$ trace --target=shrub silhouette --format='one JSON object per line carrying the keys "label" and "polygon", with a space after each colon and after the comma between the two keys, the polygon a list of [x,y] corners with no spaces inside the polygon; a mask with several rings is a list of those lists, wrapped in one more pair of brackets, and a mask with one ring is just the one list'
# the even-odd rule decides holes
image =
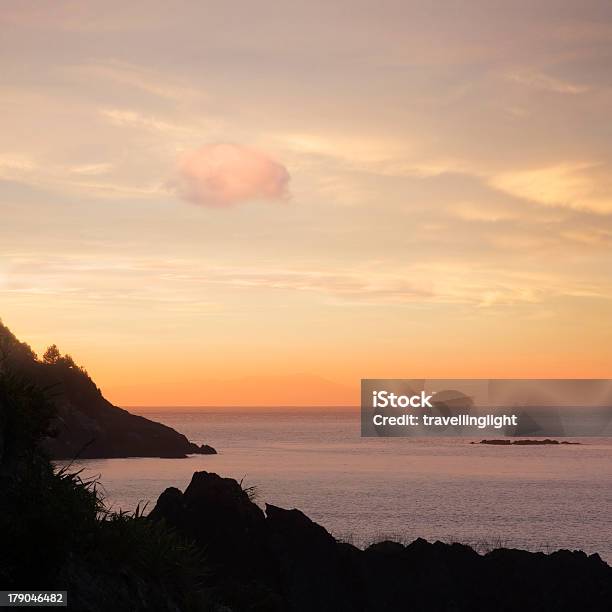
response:
{"label": "shrub silhouette", "polygon": [[[2,542],[0,549],[0,583],[4,589],[67,589],[72,603],[78,608],[92,610],[180,609],[185,610],[203,609],[203,595],[199,587],[204,565],[201,555],[194,546],[162,523],[149,521],[139,509],[133,514],[111,512],[106,508],[95,479],[84,479],[80,472],[54,466],[43,451],[40,442],[47,435],[55,412],[50,390],[42,389],[11,369],[5,358],[0,364],[0,518]],[[73,367],[60,356],[53,363],[62,367]]]}

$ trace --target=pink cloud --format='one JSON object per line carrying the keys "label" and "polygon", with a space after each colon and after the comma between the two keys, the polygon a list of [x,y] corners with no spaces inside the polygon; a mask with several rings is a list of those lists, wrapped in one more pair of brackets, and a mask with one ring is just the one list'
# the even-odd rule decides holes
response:
{"label": "pink cloud", "polygon": [[255,149],[235,144],[220,144],[207,144],[198,149],[183,154],[179,160],[176,180],[174,184],[180,197],[195,204],[211,207],[224,207],[255,200],[285,200],[288,196],[288,184],[290,177],[287,169],[264,153]]}

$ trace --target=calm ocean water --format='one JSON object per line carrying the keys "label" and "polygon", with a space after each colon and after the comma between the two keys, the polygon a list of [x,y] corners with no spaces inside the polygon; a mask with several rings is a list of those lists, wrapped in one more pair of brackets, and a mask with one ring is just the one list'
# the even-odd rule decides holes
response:
{"label": "calm ocean water", "polygon": [[194,470],[213,471],[257,487],[259,502],[300,509],[339,537],[360,545],[388,537],[408,542],[417,537],[469,543],[481,549],[502,544],[534,550],[577,549],[598,553],[612,563],[612,438],[587,438],[581,446],[503,447],[472,445],[466,439],[361,439],[359,433],[359,412],[351,409],[257,409],[253,408],[149,409],[141,408],[133,411],[173,427],[197,443],[208,442],[220,452],[218,456],[196,456],[185,459],[119,459],[82,461],[78,465],[89,475],[99,475],[109,503],[116,509],[130,510],[144,500],[152,508],[159,494],[168,486],[186,487]]}

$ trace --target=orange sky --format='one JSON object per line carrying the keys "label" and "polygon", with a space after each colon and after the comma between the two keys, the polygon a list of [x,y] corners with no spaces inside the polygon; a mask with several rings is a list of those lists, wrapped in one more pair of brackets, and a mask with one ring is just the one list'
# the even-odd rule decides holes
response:
{"label": "orange sky", "polygon": [[39,353],[52,342],[85,366],[112,401],[121,405],[356,404],[361,377],[612,377],[612,146],[608,126],[612,124],[612,7],[600,2],[416,2],[286,3],[266,1],[237,7],[186,2],[175,12],[165,2],[4,2],[0,10],[0,108],[0,318]]}

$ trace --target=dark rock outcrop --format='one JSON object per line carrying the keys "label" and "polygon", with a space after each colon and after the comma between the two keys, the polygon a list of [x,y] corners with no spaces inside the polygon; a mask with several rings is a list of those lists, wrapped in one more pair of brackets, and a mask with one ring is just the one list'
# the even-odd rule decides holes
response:
{"label": "dark rock outcrop", "polygon": [[141,416],[135,415],[110,403],[97,391],[87,398],[74,398],[68,390],[63,398],[59,398],[58,415],[54,423],[55,435],[45,440],[45,446],[51,457],[57,459],[78,457],[85,458],[144,457],[182,458],[189,454],[215,454],[216,452],[211,446],[192,443],[183,435],[172,428]]}
{"label": "dark rock outcrop", "polygon": [[265,514],[236,481],[206,472],[197,472],[184,494],[174,488],[165,490],[149,517],[156,521],[162,520],[197,543],[205,553],[210,572],[208,584],[213,600],[234,610],[351,611],[491,611],[530,611],[609,610],[612,599],[612,569],[596,555],[561,550],[550,554],[500,548],[482,556],[467,546],[459,544],[431,543],[419,538],[407,546],[394,542],[381,542],[363,550],[337,541],[322,527],[297,510],[287,510],[266,504]]}
{"label": "dark rock outcrop", "polygon": [[56,416],[52,424],[53,434],[45,440],[44,445],[52,459],[134,457],[155,457],[178,458],[191,454],[216,454],[215,449],[207,445],[197,445],[172,428],[131,413],[113,405],[103,397],[102,393],[84,369],[76,365],[70,356],[63,356],[53,347],[57,352],[45,359],[39,360],[27,344],[18,341],[8,328],[0,323],[0,365],[26,380],[46,390],[56,405]]}
{"label": "dark rock outcrop", "polygon": [[213,597],[231,610],[285,610],[280,593],[280,578],[268,545],[266,518],[262,510],[250,500],[248,493],[235,480],[204,472],[196,472],[184,493],[175,488],[165,489],[149,517],[156,521],[162,520],[181,534],[200,545],[204,553],[206,565],[209,573],[205,586],[211,591]]}

